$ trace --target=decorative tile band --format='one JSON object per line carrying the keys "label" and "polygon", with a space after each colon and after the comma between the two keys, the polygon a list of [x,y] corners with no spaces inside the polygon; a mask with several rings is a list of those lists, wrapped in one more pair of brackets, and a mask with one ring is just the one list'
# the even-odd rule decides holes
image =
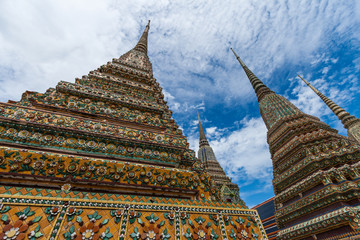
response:
{"label": "decorative tile band", "polygon": [[[208,207],[202,205],[201,203],[188,205],[164,204],[158,202],[150,203],[143,203],[102,200],[88,200],[84,199],[29,196],[24,188],[23,196],[9,195],[0,194],[1,201],[0,208],[2,215],[0,222],[1,239],[24,239],[27,235],[29,239],[35,240],[43,236],[49,239],[64,239],[68,240],[75,239],[118,239],[122,240],[129,239],[137,240],[143,239],[227,239],[226,232],[233,232],[250,239],[268,239],[263,234],[264,230],[256,211],[236,208]],[[220,214],[225,216],[219,225]],[[239,239],[235,236],[230,239]]]}

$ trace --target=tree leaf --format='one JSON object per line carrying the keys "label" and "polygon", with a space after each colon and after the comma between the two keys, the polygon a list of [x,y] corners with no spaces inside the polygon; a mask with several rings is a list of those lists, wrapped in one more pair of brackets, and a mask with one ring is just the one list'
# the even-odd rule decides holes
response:
{"label": "tree leaf", "polygon": [[31,216],[35,214],[35,212],[33,211],[31,211],[25,215],[30,216]]}
{"label": "tree leaf", "polygon": [[53,215],[49,215],[47,218],[50,223],[54,218],[54,216]]}
{"label": "tree leaf", "polygon": [[1,213],[5,213],[11,209],[10,206],[5,206],[0,212]]}
{"label": "tree leaf", "polygon": [[15,214],[19,217],[23,214],[25,213],[21,212],[16,212]]}
{"label": "tree leaf", "polygon": [[1,220],[5,222],[6,221],[8,220],[8,215],[2,215]]}
{"label": "tree leaf", "polygon": [[24,214],[26,215],[30,212],[30,208],[29,205],[26,209],[25,207]]}
{"label": "tree leaf", "polygon": [[102,223],[102,225],[106,225],[109,221],[108,219],[104,219]]}
{"label": "tree leaf", "polygon": [[76,218],[76,222],[81,223],[82,221],[82,220],[81,216],[77,216]]}
{"label": "tree leaf", "polygon": [[32,221],[34,223],[39,222],[42,217],[43,216],[37,216],[39,217],[35,217]]}

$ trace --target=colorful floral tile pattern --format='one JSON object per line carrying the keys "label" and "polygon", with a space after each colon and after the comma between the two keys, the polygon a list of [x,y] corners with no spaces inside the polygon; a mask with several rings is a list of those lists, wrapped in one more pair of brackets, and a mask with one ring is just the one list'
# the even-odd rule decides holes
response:
{"label": "colorful floral tile pattern", "polygon": [[0,192],[1,203],[0,208],[1,217],[0,226],[0,239],[64,239],[69,240],[74,239],[78,240],[115,239],[168,239],[242,239],[231,237],[232,232],[243,234],[243,239],[266,239],[262,225],[256,211],[246,209],[242,209],[237,206],[217,206],[212,202],[208,202],[208,206],[203,202],[194,201],[186,203],[177,202],[175,198],[171,205],[169,200],[154,199],[150,202],[139,202],[134,198],[124,201],[121,194],[117,199],[103,200],[103,194],[94,195],[87,199],[76,197],[77,193],[49,190],[1,187]]}
{"label": "colorful floral tile pattern", "polygon": [[[177,191],[181,190],[184,191],[192,190],[192,195],[196,194],[201,199],[208,199],[217,198],[216,191],[214,191],[214,184],[211,179],[201,168],[198,164],[194,164],[194,168],[198,167],[201,171],[190,170],[125,162],[78,157],[69,155],[18,149],[12,148],[0,147],[0,173],[7,173],[13,176],[25,176],[42,179],[42,181],[47,181],[41,177],[51,177],[51,181],[67,179],[70,183],[83,184],[87,184],[90,182],[100,182],[104,185],[115,186],[121,186],[125,187],[133,185],[150,186],[171,190],[172,187]],[[58,185],[58,190],[63,185]]]}

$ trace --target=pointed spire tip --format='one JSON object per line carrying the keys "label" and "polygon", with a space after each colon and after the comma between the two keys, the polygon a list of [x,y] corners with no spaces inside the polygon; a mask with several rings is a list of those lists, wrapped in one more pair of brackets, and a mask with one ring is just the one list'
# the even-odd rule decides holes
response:
{"label": "pointed spire tip", "polygon": [[148,37],[148,33],[150,26],[150,20],[149,20],[147,25],[146,26],[144,31],[139,40],[137,44],[134,48],[135,49],[139,51],[141,51],[145,53],[146,55],[147,53],[147,45]]}
{"label": "pointed spire tip", "polygon": [[205,134],[203,127],[201,123],[201,122],[198,109],[197,110],[199,125],[199,137],[200,135],[199,143],[200,147],[204,145],[209,145],[206,137]]}
{"label": "pointed spire tip", "polygon": [[242,60],[236,53],[232,48],[230,48],[233,52],[236,58],[245,72],[249,79],[254,89],[256,94],[257,94],[258,100],[259,102],[262,98],[262,97],[266,95],[274,92],[272,91],[259,79],[251,72]]}
{"label": "pointed spire tip", "polygon": [[145,32],[148,32],[150,27],[150,22],[151,22],[149,19],[145,29]]}
{"label": "pointed spire tip", "polygon": [[318,90],[314,88],[311,84],[298,74],[297,76],[302,80],[303,80],[303,83],[304,81],[306,85],[308,85],[316,94],[318,91]]}
{"label": "pointed spire tip", "polygon": [[233,49],[233,48],[230,47],[231,50],[239,62],[242,67],[246,66],[244,62],[242,60]]}
{"label": "pointed spire tip", "polygon": [[359,121],[360,120],[353,116],[342,108],[336,104],[334,102],[324,95],[308,82],[299,75],[298,76],[318,95],[324,102],[333,112],[341,121],[346,129],[350,130],[350,128],[351,124],[357,121]]}

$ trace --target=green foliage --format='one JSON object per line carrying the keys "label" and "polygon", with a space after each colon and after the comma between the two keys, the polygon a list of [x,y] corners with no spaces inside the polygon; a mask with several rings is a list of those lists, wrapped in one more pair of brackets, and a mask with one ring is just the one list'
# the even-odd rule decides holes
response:
{"label": "green foliage", "polygon": [[89,220],[94,219],[95,221],[100,219],[103,217],[101,215],[97,215],[99,214],[95,211],[92,215],[87,215]]}
{"label": "green foliage", "polygon": [[27,217],[34,215],[35,213],[34,211],[30,211],[30,207],[28,205],[27,209],[26,207],[22,213],[21,211],[14,213],[19,217],[23,215],[25,215]]}
{"label": "green foliage", "polygon": [[76,218],[76,222],[80,223],[83,222],[81,216],[77,216]]}
{"label": "green foliage", "polygon": [[219,237],[215,232],[214,230],[211,231],[212,239],[218,239]]}
{"label": "green foliage", "polygon": [[5,213],[9,211],[11,209],[10,206],[7,206],[3,207],[3,208],[0,212],[1,213]]}
{"label": "green foliage", "polygon": [[154,215],[156,214],[152,213],[151,215],[146,217],[146,219],[152,222],[154,222],[158,220],[159,218]]}
{"label": "green foliage", "polygon": [[5,222],[9,219],[8,215],[3,214],[1,218],[2,221]]}
{"label": "green foliage", "polygon": [[134,232],[130,234],[130,236],[133,240],[137,240],[140,239],[140,234],[137,227],[135,227],[134,230]]}
{"label": "green foliage", "polygon": [[195,221],[199,224],[201,224],[205,222],[205,219],[200,216],[197,218],[195,218]]}
{"label": "green foliage", "polygon": [[36,217],[31,221],[34,223],[39,222],[41,220],[42,216],[38,216]]}
{"label": "green foliage", "polygon": [[162,240],[169,240],[171,236],[171,235],[168,234],[167,229],[168,228],[165,228],[162,234]]}
{"label": "green foliage", "polygon": [[190,231],[190,229],[187,229],[186,233],[184,235],[187,239],[188,240],[192,240],[192,235]]}
{"label": "green foliage", "polygon": [[102,236],[101,239],[106,240],[108,240],[114,236],[110,233],[110,230],[108,226],[103,234],[102,232]]}
{"label": "green foliage", "polygon": [[106,225],[109,221],[108,219],[104,219],[102,223],[102,225]]}

